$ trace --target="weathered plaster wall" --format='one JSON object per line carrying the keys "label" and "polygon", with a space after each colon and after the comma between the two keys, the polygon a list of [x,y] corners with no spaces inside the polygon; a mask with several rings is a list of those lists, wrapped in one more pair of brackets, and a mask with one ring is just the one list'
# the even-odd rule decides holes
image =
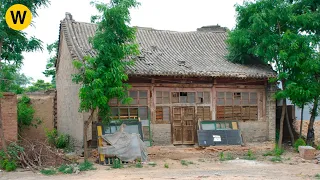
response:
{"label": "weathered plaster wall", "polygon": [[[17,115],[17,98],[15,94],[11,93],[3,93],[4,98],[1,98],[1,117],[3,125],[4,135],[5,138],[7,142],[14,141],[12,142],[17,141],[18,134]],[[0,149],[1,147],[1,138],[0,140]]]}
{"label": "weathered plaster wall", "polygon": [[35,111],[34,118],[38,118],[40,119],[42,123],[36,127],[32,127],[24,128],[21,133],[21,134],[24,138],[31,139],[35,139],[43,141],[47,140],[46,139],[46,135],[45,130],[52,130],[54,127],[54,103],[55,91],[43,92],[28,93],[27,95],[31,100],[31,104]]}
{"label": "weathered plaster wall", "polygon": [[66,133],[70,135],[75,140],[75,144],[76,148],[81,149],[83,144],[83,114],[78,112],[79,104],[79,99],[78,95],[80,86],[72,82],[72,78],[71,75],[77,72],[72,63],[72,58],[67,46],[66,40],[63,36],[63,33],[61,33],[61,43],[59,49],[60,53],[59,62],[59,66],[57,70],[56,78],[57,100],[57,126],[58,132]]}
{"label": "weathered plaster wall", "polygon": [[151,124],[152,138],[153,142],[152,144],[156,146],[160,146],[171,145],[171,124]]}

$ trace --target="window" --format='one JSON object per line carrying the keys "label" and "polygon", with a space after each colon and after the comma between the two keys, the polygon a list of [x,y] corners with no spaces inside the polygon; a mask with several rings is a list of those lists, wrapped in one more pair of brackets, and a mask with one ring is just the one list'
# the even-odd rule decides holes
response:
{"label": "window", "polygon": [[228,120],[257,120],[258,118],[258,106],[257,93],[255,92],[218,92],[217,95],[217,102],[216,100],[217,108],[217,119]]}
{"label": "window", "polygon": [[210,99],[210,92],[197,92],[197,103],[200,104],[210,104],[211,100]]}
{"label": "window", "polygon": [[169,96],[169,92],[165,91],[157,91],[156,94],[156,104],[169,104],[170,102]]}
{"label": "window", "polygon": [[111,112],[113,120],[114,119],[136,119],[140,118],[140,120],[147,120],[148,118],[148,108],[146,107],[111,107]]}
{"label": "window", "polygon": [[171,95],[171,99],[172,103],[193,103],[197,102],[195,100],[195,92],[172,92]]}
{"label": "window", "polygon": [[[148,95],[147,91],[139,90],[140,91],[134,90],[132,90],[128,92],[128,96],[132,98],[132,100],[130,104],[132,106],[139,106],[141,105],[146,106],[148,103]],[[128,105],[126,104],[122,104],[121,101],[120,101],[115,98],[109,101],[109,105],[111,106],[124,105]]]}
{"label": "window", "polygon": [[169,123],[170,121],[170,114],[169,107],[156,107],[156,121],[159,122]]}
{"label": "window", "polygon": [[208,106],[198,106],[197,109],[197,113],[198,119],[203,120],[209,120],[213,119],[211,117],[210,107]]}

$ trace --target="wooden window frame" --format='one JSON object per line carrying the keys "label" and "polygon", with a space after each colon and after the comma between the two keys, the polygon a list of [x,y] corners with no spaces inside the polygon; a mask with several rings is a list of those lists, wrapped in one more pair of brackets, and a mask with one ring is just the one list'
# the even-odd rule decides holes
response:
{"label": "wooden window frame", "polygon": [[[216,106],[217,108],[216,119],[225,119],[227,114],[229,115],[229,116],[226,120],[230,119],[230,113],[227,113],[226,112],[226,109],[232,109],[231,118],[233,120],[241,120],[245,121],[247,120],[254,121],[258,121],[260,116],[259,111],[258,92],[254,91],[228,90],[225,90],[221,91],[217,91]],[[251,95],[255,93],[254,103],[251,103]],[[217,113],[222,110],[224,111],[223,116],[223,118]],[[244,99],[244,94],[248,94],[248,95],[247,99]],[[254,116],[251,112],[251,109],[255,109],[254,112]],[[232,100],[230,97],[230,92],[232,95]],[[221,93],[223,93],[223,97],[222,98]],[[244,104],[243,103],[243,102],[248,102]],[[245,119],[244,118],[244,117],[249,117]],[[234,104],[236,103],[234,102],[240,102],[238,103]],[[230,105],[230,101],[231,99],[231,103]]]}

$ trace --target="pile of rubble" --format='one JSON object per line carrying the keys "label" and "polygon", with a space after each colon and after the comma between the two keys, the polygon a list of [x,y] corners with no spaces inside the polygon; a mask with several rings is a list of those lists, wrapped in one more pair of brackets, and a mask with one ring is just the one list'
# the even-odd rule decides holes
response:
{"label": "pile of rubble", "polygon": [[315,159],[316,164],[320,164],[320,154],[319,154],[315,157],[316,161]]}

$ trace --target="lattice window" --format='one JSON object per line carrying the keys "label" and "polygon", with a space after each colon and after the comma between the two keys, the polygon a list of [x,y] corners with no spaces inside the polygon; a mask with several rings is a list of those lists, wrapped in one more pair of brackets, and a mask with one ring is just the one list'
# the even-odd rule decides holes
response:
{"label": "lattice window", "polygon": [[148,119],[148,108],[146,107],[140,106],[142,107],[111,107],[111,112],[113,120],[114,119],[138,119],[139,116],[140,118],[140,120],[144,120]]}
{"label": "lattice window", "polygon": [[166,123],[170,122],[170,109],[169,107],[165,107],[159,106],[161,107],[156,107],[156,121],[158,122],[162,122]]}
{"label": "lattice window", "polygon": [[167,91],[157,91],[156,94],[156,104],[169,104],[170,102],[169,92]]}
{"label": "lattice window", "polygon": [[[148,95],[147,91],[141,90],[132,90],[128,92],[128,96],[132,98],[132,100],[129,106],[146,106],[148,103]],[[123,105],[127,106],[127,104],[122,104],[122,102],[115,98],[109,101],[109,105],[112,106]]]}
{"label": "lattice window", "polygon": [[197,93],[193,92],[172,92],[171,95],[171,102],[174,103],[195,103],[196,101],[195,94]]}
{"label": "lattice window", "polygon": [[210,106],[198,106],[197,109],[197,115],[198,119],[203,120],[212,120],[211,115]]}
{"label": "lattice window", "polygon": [[210,104],[211,100],[210,99],[210,92],[197,92],[197,103],[200,104]]}
{"label": "lattice window", "polygon": [[258,102],[257,93],[255,92],[218,92],[217,95],[217,102],[216,100],[217,108],[217,119],[228,120],[257,120],[258,118]]}

